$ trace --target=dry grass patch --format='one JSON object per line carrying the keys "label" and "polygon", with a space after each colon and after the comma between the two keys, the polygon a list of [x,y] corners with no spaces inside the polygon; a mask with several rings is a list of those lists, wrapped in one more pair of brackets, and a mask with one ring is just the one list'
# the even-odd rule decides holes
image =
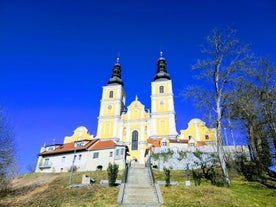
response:
{"label": "dry grass patch", "polygon": [[[115,187],[102,186],[99,184],[101,180],[108,178],[106,171],[94,171],[96,172],[78,173],[74,173],[72,181],[73,184],[80,184],[82,179],[82,175],[85,174],[95,179],[96,183],[95,184],[80,188],[68,188],[70,173],[52,174],[48,174],[36,173],[23,175],[14,179],[12,190],[9,195],[0,200],[0,207],[9,206],[20,207],[24,206],[33,207],[65,207],[69,206],[84,207],[109,207],[116,206],[117,198],[119,190],[119,186]],[[118,179],[121,179],[122,173],[124,172],[119,172]]]}

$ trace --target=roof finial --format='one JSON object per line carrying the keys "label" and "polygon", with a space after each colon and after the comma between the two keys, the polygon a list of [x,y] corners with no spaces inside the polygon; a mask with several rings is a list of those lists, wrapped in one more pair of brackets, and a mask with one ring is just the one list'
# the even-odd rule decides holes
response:
{"label": "roof finial", "polygon": [[139,100],[138,99],[138,96],[136,94],[135,101]]}
{"label": "roof finial", "polygon": [[160,56],[162,59],[163,53],[163,51],[160,51]]}
{"label": "roof finial", "polygon": [[120,60],[120,52],[117,53],[116,64],[119,64]]}

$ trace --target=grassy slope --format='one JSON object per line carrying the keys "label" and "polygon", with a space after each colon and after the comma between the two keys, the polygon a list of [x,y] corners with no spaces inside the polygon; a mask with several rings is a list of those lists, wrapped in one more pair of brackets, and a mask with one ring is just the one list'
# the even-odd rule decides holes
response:
{"label": "grassy slope", "polygon": [[[116,206],[116,203],[119,190],[119,187],[113,187],[103,186],[99,185],[100,180],[107,179],[107,171],[98,171],[94,172],[89,172],[85,174],[92,177],[96,180],[96,184],[87,187],[79,188],[68,188],[69,178],[69,173],[55,174],[38,174],[36,173],[23,175],[16,179],[16,183],[21,183],[21,185],[17,186],[14,185],[14,189],[12,193],[0,201],[0,206],[12,206],[45,207],[43,206],[58,207],[72,206],[87,207],[93,206],[102,207],[107,207]],[[73,173],[73,183],[81,183],[81,178],[84,173]],[[37,180],[47,180],[43,183],[39,182],[34,182]],[[121,173],[120,171],[118,179],[122,178],[121,177]],[[55,179],[50,179],[52,177]]]}
{"label": "grassy slope", "polygon": [[[168,207],[182,207],[187,206],[191,207],[198,206],[223,207],[251,207],[256,206],[261,207],[271,207],[276,206],[276,189],[270,189],[263,185],[259,183],[255,182],[249,182],[245,180],[241,177],[236,175],[232,180],[232,185],[229,187],[218,187],[211,185],[208,181],[203,181],[200,186],[194,186],[193,182],[189,188],[184,185],[185,177],[185,171],[171,171],[171,181],[178,181],[180,185],[178,186],[168,186],[170,187],[161,186],[162,194],[165,202],[164,205]],[[164,172],[154,171],[156,181],[161,180],[165,180]]]}
{"label": "grassy slope", "polygon": [[[98,185],[101,179],[107,179],[107,171],[88,172],[87,174],[96,180],[96,184],[88,187],[80,188],[68,188],[69,177],[69,173],[57,174],[38,174],[36,173],[23,175],[17,178],[14,183],[13,192],[6,197],[0,200],[0,206],[15,206],[41,207],[48,206],[65,207],[69,206],[88,207],[113,207],[117,206],[117,198],[120,187],[105,187]],[[164,206],[170,207],[185,206],[193,207],[194,206],[210,206],[215,207],[234,206],[239,207],[268,206],[276,206],[276,193],[275,189],[270,189],[256,182],[248,182],[238,176],[233,179],[231,187],[216,187],[209,184],[209,182],[203,182],[200,186],[196,186],[184,187],[185,171],[171,171],[172,181],[178,181],[180,185],[167,187],[161,186],[162,194],[165,202]],[[164,172],[154,171],[156,180],[165,180]],[[82,173],[74,173],[73,178],[73,183],[80,183],[81,179]],[[121,171],[118,179],[121,179]]]}

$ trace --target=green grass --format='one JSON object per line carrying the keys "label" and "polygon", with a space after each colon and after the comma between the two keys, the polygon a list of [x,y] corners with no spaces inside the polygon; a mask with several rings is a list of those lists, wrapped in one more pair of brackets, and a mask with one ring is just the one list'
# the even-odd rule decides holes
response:
{"label": "green grass", "polygon": [[[78,188],[68,188],[69,180],[69,173],[55,174],[41,174],[35,173],[22,175],[22,181],[43,180],[49,179],[49,177],[54,176],[54,179],[46,184],[40,184],[36,182],[33,184],[27,183],[21,187],[16,189],[4,198],[0,198],[0,207],[8,206],[19,207],[25,206],[32,207],[80,207],[113,207],[118,206],[117,202],[117,198],[120,186],[114,187],[103,186],[99,185],[100,180],[107,179],[107,171],[97,171],[85,173],[96,180],[95,184],[88,187]],[[239,175],[232,173],[232,185],[229,187],[218,187],[211,185],[209,181],[203,180],[201,186],[194,186],[193,180],[191,180],[191,187],[184,186],[186,176],[184,171],[171,171],[171,181],[178,181],[179,186],[160,186],[164,201],[164,206],[169,207],[183,207],[187,206],[192,207],[199,206],[208,207],[269,207],[276,206],[276,190],[267,187],[257,182],[249,182]],[[73,173],[73,184],[81,183],[83,173]],[[154,173],[156,181],[161,180],[165,180],[165,173],[155,170]],[[117,179],[122,179],[123,172],[121,170]]]}
{"label": "green grass", "polygon": [[[276,193],[275,189],[270,189],[263,185],[259,183],[255,182],[249,182],[245,180],[240,176],[236,174],[233,175],[232,183],[230,187],[218,187],[211,185],[209,181],[204,180],[200,186],[195,186],[191,179],[191,186],[187,188],[184,184],[185,180],[185,171],[171,171],[171,181],[178,181],[180,186],[171,186],[167,187],[163,186],[160,186],[164,201],[164,206],[169,207],[183,207],[187,206],[191,207],[200,206],[208,207],[206,206],[215,207],[271,207],[276,206]],[[165,180],[165,173],[158,171],[154,171],[156,181],[161,180]]]}

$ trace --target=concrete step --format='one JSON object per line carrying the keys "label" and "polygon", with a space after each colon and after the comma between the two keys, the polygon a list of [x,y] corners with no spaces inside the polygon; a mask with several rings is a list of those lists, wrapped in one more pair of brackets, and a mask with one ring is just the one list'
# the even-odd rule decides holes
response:
{"label": "concrete step", "polygon": [[142,196],[144,197],[137,196],[133,196],[128,198],[127,199],[124,203],[123,201],[123,204],[137,204],[142,205],[140,204],[146,205],[144,204],[149,205],[153,204],[157,205],[158,204],[158,200],[153,197],[145,196],[146,197]]}
{"label": "concrete step", "polygon": [[125,188],[123,197],[123,201],[121,206],[146,206],[151,206],[151,207],[155,206],[159,206],[159,203],[157,194],[154,186],[153,185],[151,178],[149,174],[149,170],[143,165],[135,163],[129,168],[127,183],[125,184]]}
{"label": "concrete step", "polygon": [[125,195],[134,194],[141,195],[145,195],[143,194],[148,195],[155,194],[155,190],[154,187],[130,187],[126,186],[126,187]]}
{"label": "concrete step", "polygon": [[145,169],[145,164],[133,163],[132,162],[131,168],[141,169]]}
{"label": "concrete step", "polygon": [[148,169],[130,169],[129,172],[128,177],[128,181],[126,181],[130,184],[146,184],[151,185],[152,183],[151,179],[149,175]]}

